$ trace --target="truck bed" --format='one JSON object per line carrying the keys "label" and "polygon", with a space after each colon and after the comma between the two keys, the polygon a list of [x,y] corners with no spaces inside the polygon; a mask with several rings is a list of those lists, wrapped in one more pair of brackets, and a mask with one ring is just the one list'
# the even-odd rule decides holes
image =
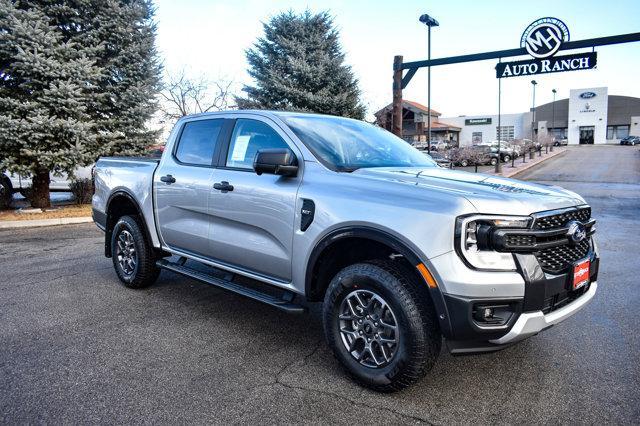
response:
{"label": "truck bed", "polygon": [[154,219],[153,200],[153,177],[160,160],[159,158],[114,156],[115,157],[101,157],[97,162],[94,169],[95,185],[95,192],[93,196],[94,217],[106,216],[109,201],[110,197],[125,194],[135,200],[140,208],[153,244],[156,248],[160,245]]}

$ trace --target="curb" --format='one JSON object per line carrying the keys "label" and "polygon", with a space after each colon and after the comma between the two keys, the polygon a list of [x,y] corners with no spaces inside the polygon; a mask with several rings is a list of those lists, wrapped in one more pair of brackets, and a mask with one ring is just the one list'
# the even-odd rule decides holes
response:
{"label": "curb", "polygon": [[503,174],[493,174],[496,176],[500,176],[508,178],[515,176],[529,169],[550,159],[565,153],[567,152],[567,148],[560,151],[556,151],[552,154],[548,154],[548,155],[534,162],[527,163],[527,165],[523,167],[516,168],[512,170],[505,172],[503,168]]}
{"label": "curb", "polygon": [[73,217],[71,218],[58,218],[50,219],[30,220],[8,221],[0,221],[0,229],[12,229],[21,228],[42,227],[60,225],[76,224],[93,222],[93,217]]}

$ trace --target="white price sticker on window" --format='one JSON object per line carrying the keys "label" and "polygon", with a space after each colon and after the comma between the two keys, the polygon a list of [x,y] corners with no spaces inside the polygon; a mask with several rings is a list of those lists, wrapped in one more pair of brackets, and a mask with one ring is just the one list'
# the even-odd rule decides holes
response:
{"label": "white price sticker on window", "polygon": [[251,137],[250,135],[244,136],[237,136],[235,140],[231,160],[233,161],[237,161],[241,162],[245,160],[245,157],[247,150]]}

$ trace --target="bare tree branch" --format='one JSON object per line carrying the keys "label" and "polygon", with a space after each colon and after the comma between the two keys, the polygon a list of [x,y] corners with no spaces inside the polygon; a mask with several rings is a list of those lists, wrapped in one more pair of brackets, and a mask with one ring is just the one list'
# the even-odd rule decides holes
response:
{"label": "bare tree branch", "polygon": [[188,76],[184,69],[176,73],[167,73],[165,79],[164,88],[161,93],[161,110],[165,118],[169,120],[174,121],[186,115],[194,114],[212,111],[218,111],[232,108],[230,101],[232,98],[232,87],[235,82],[223,80],[210,82],[203,77],[192,77]]}

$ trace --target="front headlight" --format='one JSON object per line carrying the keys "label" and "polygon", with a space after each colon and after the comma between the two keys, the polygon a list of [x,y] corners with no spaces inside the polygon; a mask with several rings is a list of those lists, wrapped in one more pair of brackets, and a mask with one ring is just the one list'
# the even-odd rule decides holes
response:
{"label": "front headlight", "polygon": [[457,253],[473,268],[483,270],[515,271],[516,267],[512,253],[497,252],[491,248],[491,233],[498,228],[528,228],[531,218],[524,216],[504,216],[482,215],[459,217],[456,222],[456,231],[455,244]]}

